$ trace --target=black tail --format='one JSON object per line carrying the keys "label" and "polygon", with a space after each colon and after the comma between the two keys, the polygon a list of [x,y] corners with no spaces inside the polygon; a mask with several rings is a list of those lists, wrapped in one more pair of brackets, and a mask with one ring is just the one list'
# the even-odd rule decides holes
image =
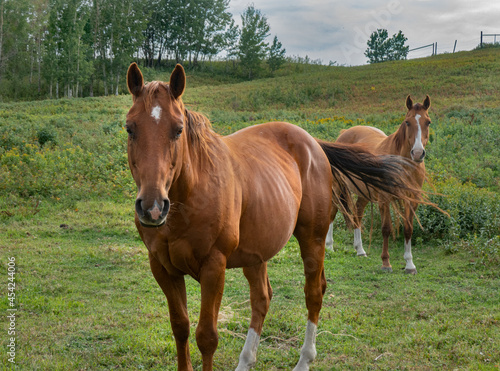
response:
{"label": "black tail", "polygon": [[[339,185],[343,188],[346,180],[350,181],[360,195],[372,201],[376,201],[373,191],[386,196],[390,199],[392,198],[409,200],[420,203],[420,191],[418,186],[412,184],[412,180],[409,174],[409,170],[415,167],[410,161],[400,156],[388,155],[384,155],[378,156],[371,153],[364,147],[360,145],[333,143],[317,140],[319,144],[325,153],[332,167],[332,172]],[[361,183],[365,185],[366,191],[360,188]]]}

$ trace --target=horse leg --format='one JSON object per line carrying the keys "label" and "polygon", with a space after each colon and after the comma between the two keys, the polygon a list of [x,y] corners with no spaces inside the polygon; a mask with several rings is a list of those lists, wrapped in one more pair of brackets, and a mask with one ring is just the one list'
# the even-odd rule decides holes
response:
{"label": "horse leg", "polygon": [[382,265],[381,269],[385,271],[392,272],[392,268],[389,259],[389,254],[388,250],[389,238],[392,232],[392,222],[390,212],[390,207],[389,203],[380,203],[379,208],[380,206],[380,212],[382,220],[382,228],[383,244],[381,257],[382,259]]}
{"label": "horse leg", "polygon": [[309,370],[309,366],[316,356],[316,334],[318,321],[324,293],[326,289],[326,281],[324,269],[324,261],[325,249],[324,238],[326,229],[321,233],[314,233],[310,227],[306,228],[297,227],[294,233],[299,243],[301,251],[301,255],[304,265],[305,281],[305,285],[304,289],[306,301],[306,306],[308,310],[308,318],[304,343],[301,352],[299,361],[293,371],[304,371]]}
{"label": "horse leg", "polygon": [[364,210],[369,202],[368,200],[362,197],[358,197],[356,204],[356,213],[354,221],[355,222],[354,237],[354,247],[356,250],[358,256],[362,256],[366,257],[367,255],[363,248],[361,232],[362,220],[364,214]]}
{"label": "horse leg", "polygon": [[245,344],[239,358],[239,363],[235,371],[247,371],[256,364],[256,355],[264,320],[267,313],[272,296],[272,290],[267,273],[267,263],[265,262],[259,265],[250,267],[244,267],[243,271],[250,285],[250,296],[252,311],[252,316]]}
{"label": "horse leg", "polygon": [[219,251],[215,249],[205,261],[200,271],[199,280],[201,288],[201,304],[199,322],[196,331],[196,337],[197,345],[202,355],[203,366],[202,371],[213,371],[213,357],[218,345],[217,320],[223,293],[226,263],[226,257]]}
{"label": "horse leg", "polygon": [[333,205],[333,207],[331,215],[331,223],[330,223],[325,242],[328,249],[333,250],[333,222],[335,218],[338,211],[338,207],[335,205]]}
{"label": "horse leg", "polygon": [[155,257],[150,252],[149,257],[151,270],[154,277],[163,291],[167,299],[169,311],[171,327],[176,341],[178,370],[193,370],[190,357],[188,341],[190,329],[187,308],[187,300],[184,276],[171,276]]}
{"label": "horse leg", "polygon": [[414,264],[411,249],[411,239],[413,231],[413,221],[416,210],[419,204],[413,203],[405,203],[405,219],[404,230],[405,242],[404,246],[405,250],[404,254],[404,258],[406,262],[405,273],[416,274],[417,270]]}

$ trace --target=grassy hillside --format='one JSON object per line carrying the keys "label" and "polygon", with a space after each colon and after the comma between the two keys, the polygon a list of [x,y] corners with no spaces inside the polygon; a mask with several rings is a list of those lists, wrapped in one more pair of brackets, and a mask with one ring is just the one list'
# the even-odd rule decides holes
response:
{"label": "grassy hillside", "polygon": [[435,98],[433,102],[435,110],[440,111],[454,107],[498,108],[500,82],[498,78],[500,71],[500,49],[489,49],[475,51],[440,55],[429,58],[406,61],[399,61],[356,67],[332,67],[312,65],[288,65],[279,77],[221,86],[211,86],[199,87],[188,92],[185,100],[196,108],[207,109],[214,107],[225,110],[237,111],[298,110],[308,113],[322,111],[340,113],[368,114],[399,111],[404,107],[404,100],[408,94],[424,98],[426,93]]}
{"label": "grassy hillside", "polygon": [[[413,255],[420,274],[414,277],[405,276],[396,268],[403,263],[401,234],[391,244],[391,258],[395,273],[390,275],[379,272],[381,239],[376,217],[369,257],[363,261],[354,256],[351,233],[337,220],[334,252],[328,252],[326,266],[328,286],[318,334],[318,357],[312,369],[468,369],[497,370],[500,364],[500,272],[500,48],[477,51],[441,55],[424,59],[349,68],[288,64],[276,77],[247,83],[209,73],[189,72],[187,90],[184,99],[190,109],[206,113],[218,133],[227,134],[246,126],[272,120],[286,120],[302,127],[316,137],[334,141],[341,129],[356,125],[373,125],[391,134],[400,125],[405,114],[404,101],[409,93],[418,102],[430,94],[432,127],[426,165],[437,194],[431,198],[451,214],[450,219],[430,208],[418,208],[423,230],[415,227]],[[133,207],[136,189],[128,170],[124,119],[132,100],[129,96],[0,104],[0,277],[0,312],[6,314],[11,302],[17,310],[17,370],[131,369],[175,369],[175,345],[168,322],[166,300],[149,272],[146,251],[133,225]],[[274,293],[259,352],[257,371],[291,368],[298,358],[306,323],[303,295],[303,270],[294,238],[268,266]],[[219,325],[221,338],[215,362],[218,370],[234,368],[246,334],[249,312],[247,285],[240,270],[228,272]],[[191,350],[195,367],[201,368],[201,360],[193,337],[199,311],[199,286],[188,278],[188,298],[192,327]],[[15,301],[8,300],[8,262],[15,258]],[[168,80],[169,74],[146,70],[146,78]],[[8,347],[7,326],[2,327],[0,339],[2,350]],[[1,365],[8,365],[6,352],[1,352]],[[370,223],[368,216],[365,237],[368,246]]]}

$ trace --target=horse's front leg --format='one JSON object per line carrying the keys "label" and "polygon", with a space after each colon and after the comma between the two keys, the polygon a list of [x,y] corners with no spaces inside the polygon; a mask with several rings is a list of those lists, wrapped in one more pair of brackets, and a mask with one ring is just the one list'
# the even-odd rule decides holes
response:
{"label": "horse's front leg", "polygon": [[150,266],[154,277],[166,296],[168,303],[171,327],[175,338],[177,351],[178,367],[178,371],[189,371],[193,370],[190,357],[188,340],[189,336],[189,321],[187,309],[187,300],[184,276],[170,275],[167,271],[153,255],[149,253]]}
{"label": "horse's front leg", "polygon": [[362,220],[366,206],[369,202],[369,200],[364,198],[360,196],[356,203],[356,210],[354,230],[354,246],[356,250],[358,256],[366,257],[367,255],[363,248],[361,230],[362,224]]}
{"label": "horse's front leg", "polygon": [[413,223],[414,217],[418,204],[414,203],[405,203],[405,210],[404,233],[405,239],[404,250],[405,248],[404,257],[406,264],[405,269],[405,273],[416,274],[417,272],[416,266],[414,264],[411,250],[412,246],[411,241],[413,230]]}
{"label": "horse's front leg", "polygon": [[218,345],[217,320],[220,306],[223,294],[226,264],[226,258],[220,251],[213,249],[212,253],[204,262],[200,272],[199,280],[201,287],[201,305],[199,322],[196,331],[196,338],[198,347],[202,355],[203,365],[203,371],[211,371],[213,368],[213,357]]}
{"label": "horse's front leg", "polygon": [[389,242],[389,238],[392,232],[392,223],[390,211],[390,207],[389,203],[380,203],[379,205],[382,222],[382,226],[383,244],[381,257],[382,259],[382,265],[381,269],[388,272],[392,272],[392,267],[389,260],[389,253],[388,248]]}

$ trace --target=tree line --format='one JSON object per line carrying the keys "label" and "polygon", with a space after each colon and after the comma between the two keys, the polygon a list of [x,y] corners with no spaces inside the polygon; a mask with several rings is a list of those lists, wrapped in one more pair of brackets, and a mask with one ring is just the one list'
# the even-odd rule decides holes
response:
{"label": "tree line", "polygon": [[267,44],[270,28],[266,17],[251,4],[241,16],[242,26],[237,26],[229,10],[229,0],[0,0],[0,96],[4,99],[21,99],[74,97],[118,94],[124,90],[124,77],[126,69],[131,61],[138,61],[146,67],[157,68],[168,62],[186,64],[192,67],[204,62],[225,58],[241,73],[250,78],[256,76],[265,59],[271,72],[278,69],[284,61],[285,50],[275,35],[272,45]]}

